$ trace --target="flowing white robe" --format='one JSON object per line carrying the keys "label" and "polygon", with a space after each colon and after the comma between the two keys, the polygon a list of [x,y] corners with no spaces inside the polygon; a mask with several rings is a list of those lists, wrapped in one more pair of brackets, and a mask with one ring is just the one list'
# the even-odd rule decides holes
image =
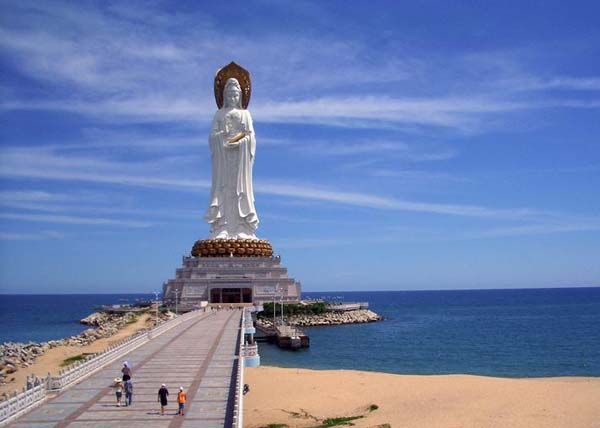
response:
{"label": "flowing white robe", "polygon": [[[252,179],[252,170],[255,154],[256,142],[251,115],[248,110],[224,107],[218,110],[215,115],[209,139],[212,161],[212,184],[209,205],[204,219],[211,225],[211,238],[247,238],[256,239],[255,232],[259,222],[254,203],[254,197]],[[240,132],[245,132],[246,136],[240,140],[236,147],[227,146],[228,140]]]}

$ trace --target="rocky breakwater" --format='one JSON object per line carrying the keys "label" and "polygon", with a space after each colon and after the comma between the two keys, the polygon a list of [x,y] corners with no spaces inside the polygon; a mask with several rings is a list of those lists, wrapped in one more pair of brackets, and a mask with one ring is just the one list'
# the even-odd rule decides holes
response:
{"label": "rocky breakwater", "polygon": [[357,310],[342,312],[326,312],[322,314],[314,315],[295,315],[288,318],[287,321],[289,325],[302,326],[319,326],[330,325],[349,324],[364,323],[380,321],[382,318],[374,312],[366,309]]}
{"label": "rocky breakwater", "polygon": [[15,379],[10,376],[21,368],[28,367],[34,363],[37,357],[42,355],[53,346],[48,342],[39,343],[35,342],[21,343],[8,342],[0,345],[0,385],[5,385]]}
{"label": "rocky breakwater", "polygon": [[[348,324],[366,323],[379,321],[383,318],[371,310],[364,309],[342,312],[330,311],[320,314],[301,314],[285,317],[286,324],[300,327]],[[268,318],[260,318],[257,322],[266,328],[272,328],[272,320]]]}
{"label": "rocky breakwater", "polygon": [[29,367],[37,357],[44,354],[51,346],[47,343],[37,343],[33,342],[25,343],[18,343],[8,342],[0,345],[0,383],[2,383],[5,377],[15,372],[21,367]]}

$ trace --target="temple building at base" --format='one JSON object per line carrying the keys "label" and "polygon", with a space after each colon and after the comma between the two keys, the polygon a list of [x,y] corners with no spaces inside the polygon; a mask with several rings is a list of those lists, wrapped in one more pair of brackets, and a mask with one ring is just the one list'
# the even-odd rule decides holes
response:
{"label": "temple building at base", "polygon": [[287,269],[281,265],[281,260],[279,256],[239,257],[203,257],[183,256],[182,267],[177,269],[175,278],[163,284],[163,294],[166,305],[175,306],[175,299],[182,310],[201,305],[203,301],[213,305],[248,304],[246,305],[260,304],[270,301],[298,302],[301,295],[301,284],[288,276]]}

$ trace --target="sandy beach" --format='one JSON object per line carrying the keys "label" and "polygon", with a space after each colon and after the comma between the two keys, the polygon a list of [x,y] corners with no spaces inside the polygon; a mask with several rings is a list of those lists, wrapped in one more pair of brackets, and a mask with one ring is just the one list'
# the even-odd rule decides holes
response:
{"label": "sandy beach", "polygon": [[153,323],[151,315],[143,314],[134,323],[126,325],[111,337],[99,339],[88,345],[84,346],[60,346],[50,349],[41,356],[36,359],[35,363],[28,367],[20,368],[14,373],[9,375],[8,379],[15,379],[8,384],[0,386],[0,394],[6,392],[11,393],[16,390],[20,391],[25,385],[27,376],[34,374],[41,378],[49,373],[56,375],[61,368],[61,364],[65,359],[85,353],[96,353],[144,328],[153,327]]}
{"label": "sandy beach", "polygon": [[245,369],[245,383],[250,384],[250,391],[244,398],[244,426],[251,428],[267,426],[271,424],[285,424],[290,427],[319,427],[326,418],[363,416],[351,421],[356,427],[389,427],[464,428],[476,427],[511,428],[600,428],[600,378],[576,377],[513,379],[463,375],[417,376],[341,370],[323,371],[267,367]]}

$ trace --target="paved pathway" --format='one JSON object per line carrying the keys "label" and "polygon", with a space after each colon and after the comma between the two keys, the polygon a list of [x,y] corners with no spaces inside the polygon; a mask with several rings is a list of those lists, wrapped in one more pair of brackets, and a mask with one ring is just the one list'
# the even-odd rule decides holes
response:
{"label": "paved pathway", "polygon": [[[9,428],[139,428],[207,428],[231,426],[236,360],[235,352],[238,339],[241,311],[221,311],[206,314],[186,321],[168,331],[79,383],[49,400],[41,406],[10,424]],[[111,386],[115,377],[119,376],[123,360],[129,361],[133,369],[132,379],[134,386],[133,405],[129,407],[116,407],[115,391]],[[160,416],[157,392],[162,383],[166,384],[170,394],[166,414]],[[184,387],[188,397],[185,416],[178,416],[176,398],[180,386]]]}

